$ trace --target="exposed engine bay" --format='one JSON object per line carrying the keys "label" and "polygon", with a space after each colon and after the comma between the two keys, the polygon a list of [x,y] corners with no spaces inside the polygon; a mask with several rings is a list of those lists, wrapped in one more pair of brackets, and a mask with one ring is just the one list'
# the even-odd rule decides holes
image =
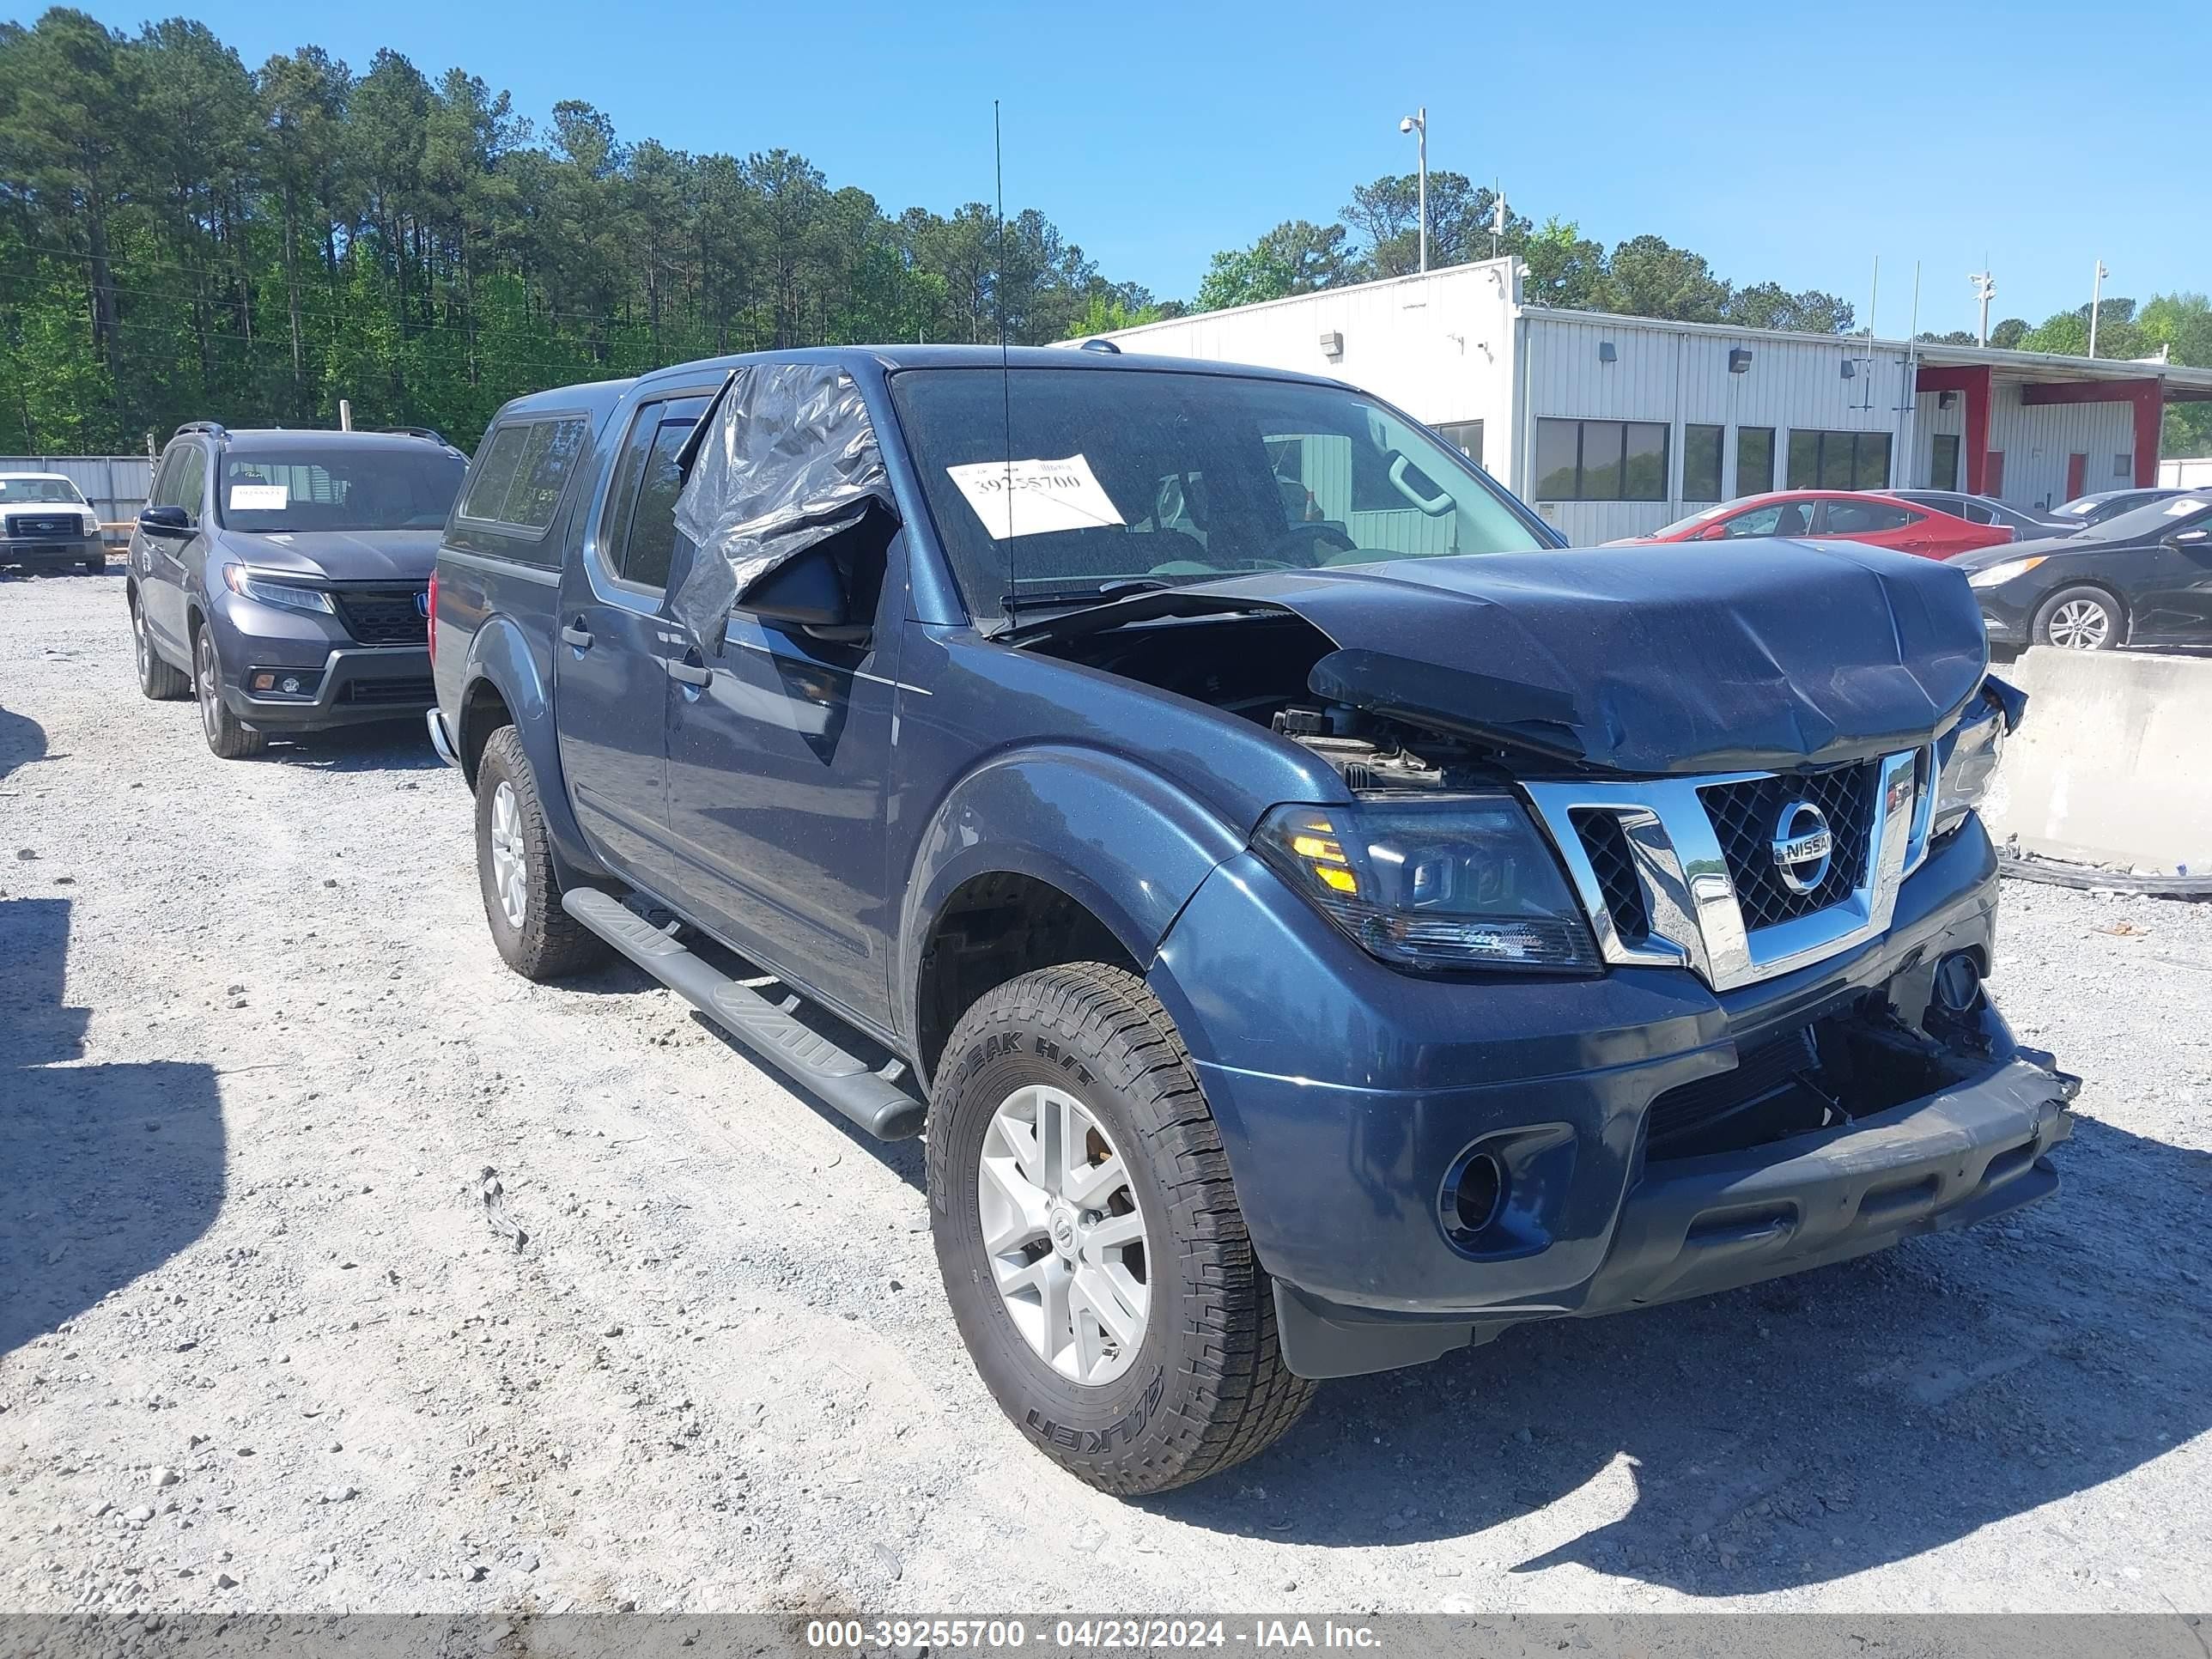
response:
{"label": "exposed engine bay", "polygon": [[1336,648],[1317,629],[1295,617],[1246,617],[1140,626],[1042,643],[1033,648],[1158,687],[1265,726],[1325,759],[1352,790],[1451,790],[1497,783],[1504,752],[1501,747],[1317,697],[1307,684],[1314,665]]}

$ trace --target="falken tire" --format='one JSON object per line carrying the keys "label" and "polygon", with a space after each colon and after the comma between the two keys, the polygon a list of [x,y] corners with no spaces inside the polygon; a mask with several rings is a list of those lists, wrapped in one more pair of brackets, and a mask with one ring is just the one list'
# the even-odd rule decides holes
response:
{"label": "falken tire", "polygon": [[[1314,1386],[1287,1370],[1278,1343],[1271,1282],[1255,1258],[1218,1134],[1176,1028],[1139,979],[1122,969],[1087,962],[1027,974],[985,994],[962,1018],[940,1061],[927,1134],[929,1203],[938,1259],[956,1322],[983,1381],[1012,1421],[1046,1454],[1091,1486],[1121,1496],[1156,1493],[1202,1479],[1254,1456],[1290,1430],[1310,1401]],[[1029,1090],[1072,1097],[1120,1158],[1142,1227],[1146,1314],[1133,1362],[1112,1380],[1085,1384],[1060,1373],[1018,1328],[986,1245],[981,1204],[984,1144],[1002,1107]]]}
{"label": "falken tire", "polygon": [[[543,805],[533,772],[517,730],[510,724],[495,731],[482,752],[476,779],[475,839],[479,881],[488,925],[501,957],[516,972],[534,981],[550,981],[594,966],[605,959],[608,948],[563,908]],[[502,884],[502,874],[519,875],[520,920],[510,916],[508,906],[514,888]],[[495,848],[495,823],[501,824]]]}

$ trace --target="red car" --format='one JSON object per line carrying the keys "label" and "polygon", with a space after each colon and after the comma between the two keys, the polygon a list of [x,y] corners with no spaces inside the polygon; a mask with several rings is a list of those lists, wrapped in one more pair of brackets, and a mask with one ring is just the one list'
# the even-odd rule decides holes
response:
{"label": "red car", "polygon": [[2015,532],[2007,526],[1977,524],[1881,493],[1813,489],[1776,492],[1751,495],[1701,511],[1645,536],[1624,538],[1619,545],[1769,537],[1838,538],[1869,543],[1938,560],[2015,539]]}

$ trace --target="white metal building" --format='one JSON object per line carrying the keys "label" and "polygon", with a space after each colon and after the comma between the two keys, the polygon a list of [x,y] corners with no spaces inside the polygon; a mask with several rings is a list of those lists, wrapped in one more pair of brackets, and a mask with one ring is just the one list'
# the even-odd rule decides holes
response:
{"label": "white metal building", "polygon": [[2087,491],[2156,481],[2161,409],[2166,401],[2212,399],[2212,370],[1647,319],[1522,304],[1521,262],[1506,258],[1156,323],[1109,336],[1126,350],[1324,373],[1376,393],[1455,441],[1581,544],[1646,532],[1711,503],[1772,488],[1923,486],[1972,489],[2025,506],[2050,505]]}

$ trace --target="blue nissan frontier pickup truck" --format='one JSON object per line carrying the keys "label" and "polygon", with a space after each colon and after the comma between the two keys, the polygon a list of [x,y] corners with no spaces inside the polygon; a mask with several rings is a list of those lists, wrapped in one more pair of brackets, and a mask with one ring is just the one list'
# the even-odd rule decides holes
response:
{"label": "blue nissan frontier pickup truck", "polygon": [[2015,1042],[1986,993],[1999,880],[1976,806],[2024,700],[1989,675],[1980,615],[1958,571],[1845,542],[1575,550],[1460,453],[1379,399],[1320,378],[1085,349],[832,348],[718,360],[518,398],[489,428],[441,540],[433,592],[434,741],[473,789],[480,885],[494,945],[520,974],[550,980],[619,952],[871,1135],[924,1134],[933,1241],[957,1324],[991,1392],[1037,1448],[1100,1489],[1139,1495],[1192,1481],[1249,1457],[1290,1429],[1320,1379],[1416,1364],[1528,1322],[1631,1310],[1838,1261],[2049,1196],[2077,1081]]}

